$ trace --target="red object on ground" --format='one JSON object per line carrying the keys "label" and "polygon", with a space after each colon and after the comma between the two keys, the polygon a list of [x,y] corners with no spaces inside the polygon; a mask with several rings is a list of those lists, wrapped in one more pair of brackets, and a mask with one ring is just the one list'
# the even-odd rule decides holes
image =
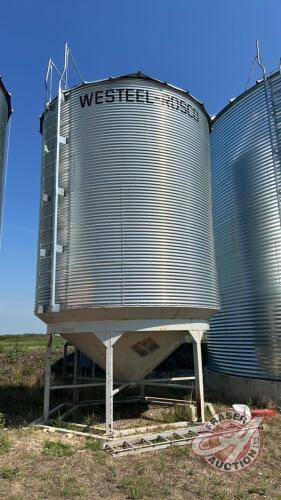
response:
{"label": "red object on ground", "polygon": [[276,410],[274,409],[255,409],[251,411],[251,414],[252,418],[255,417],[274,417],[276,414]]}

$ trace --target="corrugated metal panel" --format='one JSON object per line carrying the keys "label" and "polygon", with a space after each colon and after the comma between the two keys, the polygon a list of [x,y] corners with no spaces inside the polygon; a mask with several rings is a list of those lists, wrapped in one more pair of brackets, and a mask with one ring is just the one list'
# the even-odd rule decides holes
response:
{"label": "corrugated metal panel", "polygon": [[[60,186],[65,189],[65,196],[59,198],[58,243],[64,246],[64,251],[57,259],[56,303],[60,304],[62,310],[78,308],[140,306],[197,307],[200,319],[200,308],[216,310],[218,306],[217,285],[214,258],[210,187],[209,126],[208,118],[201,106],[182,93],[144,78],[119,78],[75,88],[65,93],[66,98],[62,106],[61,135],[68,137],[66,146],[61,146],[60,167]],[[47,311],[50,305],[52,232],[52,203],[55,159],[54,140],[56,133],[56,101],[51,110],[45,113],[43,128],[43,143],[47,145],[50,152],[44,153],[42,191],[50,196],[50,201],[42,203],[40,223],[40,247],[46,249],[47,255],[39,260],[37,287],[37,305],[43,305]],[[87,93],[90,105],[84,102]]]}
{"label": "corrugated metal panel", "polygon": [[280,220],[281,166],[280,162],[281,146],[281,76],[277,72],[266,81],[270,106],[270,124],[273,140],[273,145],[270,139],[267,108],[266,107],[264,83],[258,84],[221,113],[212,128],[211,141],[213,204],[216,251],[221,303],[221,310],[211,321],[211,327],[208,338],[209,369],[231,375],[281,380],[281,231]]}
{"label": "corrugated metal panel", "polygon": [[0,239],[1,237],[1,227],[2,221],[3,201],[4,192],[5,172],[5,153],[6,133],[7,123],[9,116],[9,102],[7,98],[7,92],[4,87],[0,78]]}

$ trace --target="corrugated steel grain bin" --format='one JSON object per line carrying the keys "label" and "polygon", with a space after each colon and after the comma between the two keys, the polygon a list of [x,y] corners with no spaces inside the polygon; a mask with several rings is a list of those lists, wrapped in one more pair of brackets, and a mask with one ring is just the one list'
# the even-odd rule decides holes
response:
{"label": "corrugated steel grain bin", "polygon": [[221,310],[212,320],[208,340],[209,367],[212,371],[230,375],[251,378],[274,380],[281,380],[281,231],[280,218],[281,184],[281,80],[280,71],[272,74],[264,81],[259,82],[232,102],[218,114],[212,126],[211,147],[215,241],[221,303]]}
{"label": "corrugated steel grain bin", "polygon": [[218,296],[214,252],[211,201],[209,148],[209,118],[202,105],[186,92],[139,73],[81,85],[63,92],[60,134],[66,140],[60,147],[59,184],[61,195],[58,199],[58,247],[55,290],[56,307],[51,307],[54,198],[55,141],[57,130],[57,100],[50,102],[42,117],[43,154],[42,159],[42,186],[36,309],[38,316],[46,322],[89,319],[180,318],[208,319],[218,308]]}
{"label": "corrugated steel grain bin", "polygon": [[7,132],[7,126],[8,122],[11,112],[11,99],[10,95],[7,91],[0,76],[0,241],[1,241],[3,209],[4,188],[5,182],[5,172],[6,168],[5,159],[5,151]]}

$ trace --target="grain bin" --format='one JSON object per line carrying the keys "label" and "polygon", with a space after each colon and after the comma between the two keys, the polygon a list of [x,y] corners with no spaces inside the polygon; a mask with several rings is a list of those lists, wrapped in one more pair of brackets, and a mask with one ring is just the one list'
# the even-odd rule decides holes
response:
{"label": "grain bin", "polygon": [[220,289],[221,311],[212,319],[208,342],[209,364],[209,384],[235,396],[270,397],[280,397],[281,366],[281,228],[280,224],[281,168],[281,78],[279,70],[261,81],[235,99],[217,115],[212,126],[211,145],[215,240]]}
{"label": "grain bin", "polygon": [[1,243],[2,226],[3,210],[3,203],[4,193],[5,177],[6,169],[5,154],[5,150],[7,134],[7,126],[9,118],[11,114],[11,97],[4,85],[0,76],[0,245]]}
{"label": "grain bin", "polygon": [[103,368],[112,362],[107,352],[114,346],[113,375],[116,380],[128,382],[142,379],[184,341],[188,332],[202,332],[208,328],[208,320],[218,309],[218,295],[213,242],[209,150],[209,118],[202,104],[185,91],[144,75],[137,73],[79,85],[61,92],[60,98],[48,103],[41,120],[41,129],[43,138],[41,204],[36,303],[36,313],[48,326],[48,332],[60,334]]}

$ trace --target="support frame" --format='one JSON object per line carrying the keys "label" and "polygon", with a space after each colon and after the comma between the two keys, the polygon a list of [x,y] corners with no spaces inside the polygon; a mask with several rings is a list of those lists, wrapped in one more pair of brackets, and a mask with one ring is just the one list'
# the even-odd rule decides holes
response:
{"label": "support frame", "polygon": [[[83,405],[83,401],[79,402],[79,389],[81,388],[105,386],[105,400],[91,401],[91,404],[100,404],[105,403],[106,411],[106,435],[111,438],[114,434],[113,408],[114,397],[127,387],[140,387],[140,396],[134,397],[133,402],[149,401],[145,395],[145,386],[163,387],[189,389],[194,387],[186,382],[191,381],[195,382],[197,414],[197,421],[205,422],[204,407],[204,394],[201,343],[203,334],[209,327],[208,322],[191,320],[174,320],[172,324],[167,325],[167,321],[159,320],[143,320],[126,321],[126,330],[123,325],[124,321],[101,321],[77,322],[77,332],[83,332],[92,331],[104,343],[106,350],[106,377],[105,381],[95,379],[89,383],[79,383],[78,350],[75,348],[74,363],[74,383],[65,385],[51,385],[50,381],[51,373],[51,364],[50,366],[52,332],[62,334],[70,328],[73,332],[76,328],[76,324],[56,323],[48,326],[46,350],[45,385],[43,422],[48,422],[50,407],[50,394],[52,390],[73,389],[73,405]],[[193,342],[194,376],[190,377],[173,377],[161,379],[148,379],[126,382],[113,381],[113,367],[114,345],[125,331],[161,331],[166,329],[184,330],[191,335]],[[172,400],[157,397],[150,399],[156,402],[171,404]],[[189,404],[186,400],[178,399],[176,404]]]}

